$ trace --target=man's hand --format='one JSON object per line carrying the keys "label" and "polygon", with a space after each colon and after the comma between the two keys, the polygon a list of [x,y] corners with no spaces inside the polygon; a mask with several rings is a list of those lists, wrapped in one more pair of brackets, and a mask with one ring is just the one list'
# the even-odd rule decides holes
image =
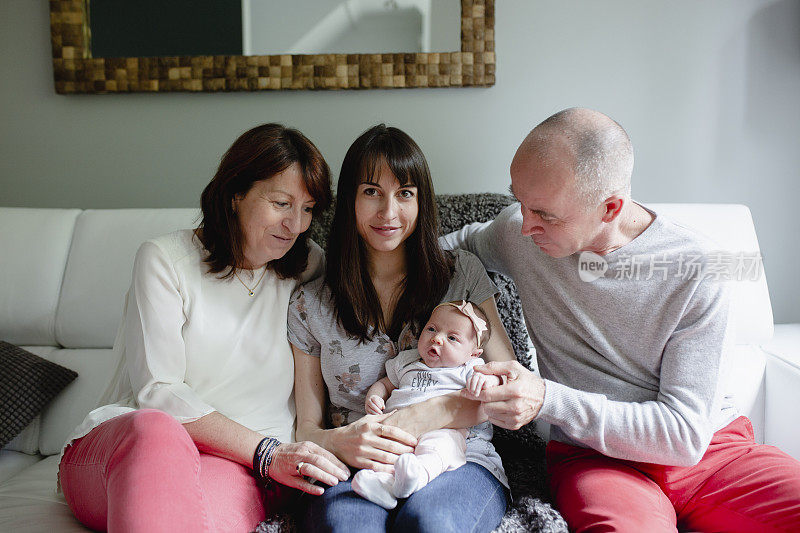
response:
{"label": "man's hand", "polygon": [[515,430],[530,422],[538,415],[544,399],[545,391],[545,382],[538,376],[524,367],[516,361],[504,361],[502,362],[492,362],[474,367],[474,372],[500,377],[504,376],[508,379],[506,384],[481,390],[479,394],[473,396],[468,389],[462,390],[461,395],[466,398],[480,400],[483,404],[483,408],[488,417],[489,421],[498,426],[508,429]]}

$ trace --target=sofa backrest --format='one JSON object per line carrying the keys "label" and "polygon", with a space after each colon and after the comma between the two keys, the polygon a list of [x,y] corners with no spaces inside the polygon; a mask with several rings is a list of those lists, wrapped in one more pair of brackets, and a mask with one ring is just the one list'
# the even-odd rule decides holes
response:
{"label": "sofa backrest", "polygon": [[122,314],[124,297],[130,285],[134,256],[142,242],[176,230],[197,226],[199,213],[196,209],[134,209],[86,210],[78,217],[64,274],[55,325],[56,341],[65,348],[112,348]]}
{"label": "sofa backrest", "polygon": [[[16,344],[62,346],[72,348],[111,347],[121,315],[124,295],[128,288],[134,254],[141,242],[176,229],[195,226],[199,212],[193,209],[124,209],[102,210],[0,208],[0,273],[0,338]],[[745,259],[760,252],[749,208],[741,205],[719,204],[651,204],[651,208],[708,236],[720,244],[721,251],[732,255],[743,254]],[[756,344],[768,341],[772,335],[773,321],[766,280],[763,274],[737,280],[734,295],[734,313],[737,344]]]}
{"label": "sofa backrest", "polygon": [[51,209],[9,208],[0,208],[0,339],[14,344],[40,345],[51,346],[56,344],[55,325],[60,289],[76,220],[81,212],[77,209]]}

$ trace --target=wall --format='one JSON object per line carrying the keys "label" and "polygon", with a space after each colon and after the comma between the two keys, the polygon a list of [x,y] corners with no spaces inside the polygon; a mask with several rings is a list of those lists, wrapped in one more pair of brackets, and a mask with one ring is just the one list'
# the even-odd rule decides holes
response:
{"label": "wall", "polygon": [[50,58],[48,3],[44,0],[2,0],[0,10],[0,205],[70,207],[194,206],[221,155],[236,135],[259,122],[278,121],[298,127],[317,143],[336,173],[349,143],[368,126],[381,120],[407,130],[427,152],[439,192],[505,191],[508,183],[508,165],[517,145],[531,127],[555,111],[575,104],[600,109],[615,118],[629,131],[636,149],[634,196],[643,201],[676,202],[741,202],[751,207],[762,246],[777,321],[800,322],[800,284],[795,280],[800,257],[800,221],[793,213],[800,188],[800,3],[794,0],[679,0],[668,2],[633,0],[496,0],[497,83],[493,88],[369,91],[202,94],[142,94],[63,96],[54,94]]}

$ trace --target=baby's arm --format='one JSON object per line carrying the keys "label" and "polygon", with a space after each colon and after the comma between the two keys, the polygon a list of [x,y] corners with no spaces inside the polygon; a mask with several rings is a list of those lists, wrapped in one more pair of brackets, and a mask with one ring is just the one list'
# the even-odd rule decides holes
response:
{"label": "baby's arm", "polygon": [[496,375],[489,375],[478,372],[472,372],[466,383],[466,388],[471,395],[476,396],[483,390],[500,385],[502,381],[500,377]]}
{"label": "baby's arm", "polygon": [[[391,382],[388,377],[384,377],[373,384],[368,390],[366,394],[365,409],[368,414],[373,414],[375,415],[383,413],[385,406],[385,401],[396,387]],[[494,376],[485,376],[488,377],[496,377]]]}

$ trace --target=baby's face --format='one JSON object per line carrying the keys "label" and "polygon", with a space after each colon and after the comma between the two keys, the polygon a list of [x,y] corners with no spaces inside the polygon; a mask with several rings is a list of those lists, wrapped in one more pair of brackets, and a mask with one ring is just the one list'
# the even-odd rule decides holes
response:
{"label": "baby's face", "polygon": [[456,367],[483,353],[477,346],[477,337],[470,319],[452,306],[443,306],[435,309],[429,320],[425,325],[418,341],[418,351],[424,363],[431,368],[445,367]]}

